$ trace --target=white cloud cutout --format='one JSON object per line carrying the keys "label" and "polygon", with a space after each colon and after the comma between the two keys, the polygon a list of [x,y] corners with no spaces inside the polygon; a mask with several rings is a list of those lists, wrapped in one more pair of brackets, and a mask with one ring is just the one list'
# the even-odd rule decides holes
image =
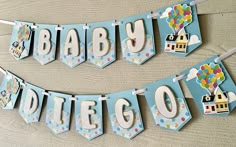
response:
{"label": "white cloud cutout", "polygon": [[190,38],[190,42],[189,40],[188,45],[192,45],[196,44],[201,43],[201,42],[198,36],[196,35],[192,35]]}
{"label": "white cloud cutout", "polygon": [[164,18],[168,17],[168,13],[173,9],[170,7],[166,8],[166,9],[162,14],[160,17],[161,19]]}
{"label": "white cloud cutout", "polygon": [[234,102],[232,101],[236,101],[236,97],[235,93],[231,92],[228,92],[229,99],[229,103]]}
{"label": "white cloud cutout", "polygon": [[188,76],[187,74],[187,78],[186,81],[187,81],[191,80],[195,78],[198,71],[196,68],[192,68],[189,72]]}

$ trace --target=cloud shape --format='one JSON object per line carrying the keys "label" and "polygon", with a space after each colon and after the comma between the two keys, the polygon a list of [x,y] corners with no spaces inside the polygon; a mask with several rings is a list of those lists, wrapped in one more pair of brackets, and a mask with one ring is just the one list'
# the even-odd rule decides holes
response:
{"label": "cloud shape", "polygon": [[235,93],[231,92],[228,92],[229,99],[229,103],[236,101],[236,97]]}
{"label": "cloud shape", "polygon": [[170,7],[166,8],[166,9],[162,14],[160,17],[161,19],[164,18],[168,17],[168,13],[173,9]]}
{"label": "cloud shape", "polygon": [[189,40],[188,45],[192,45],[196,44],[201,43],[201,41],[197,35],[192,35],[190,38],[190,42]]}
{"label": "cloud shape", "polygon": [[196,78],[197,75],[196,75],[198,71],[196,68],[192,68],[189,72],[189,75],[188,73],[186,81],[192,80],[192,79]]}

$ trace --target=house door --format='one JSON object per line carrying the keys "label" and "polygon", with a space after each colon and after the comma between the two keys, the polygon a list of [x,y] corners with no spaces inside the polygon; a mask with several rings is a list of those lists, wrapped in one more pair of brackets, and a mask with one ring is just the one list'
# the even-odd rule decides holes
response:
{"label": "house door", "polygon": [[175,48],[175,45],[172,45],[172,50],[176,49]]}
{"label": "house door", "polygon": [[214,110],[215,112],[215,106],[211,106],[213,112]]}

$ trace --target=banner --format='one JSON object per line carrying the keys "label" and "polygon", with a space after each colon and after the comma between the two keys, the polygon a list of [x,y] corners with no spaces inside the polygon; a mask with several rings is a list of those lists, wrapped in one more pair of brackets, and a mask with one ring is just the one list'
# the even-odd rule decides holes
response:
{"label": "banner", "polygon": [[[129,139],[133,138],[144,130],[142,119],[137,96],[144,93],[147,103],[154,120],[155,126],[170,130],[178,131],[191,120],[192,117],[181,88],[178,81],[184,80],[201,112],[207,115],[228,115],[232,112],[236,105],[236,87],[228,72],[221,61],[236,52],[236,47],[220,56],[214,56],[190,68],[185,70],[178,76],[171,76],[151,83],[143,86],[142,89],[136,89],[126,90],[115,93],[106,94],[105,96],[99,95],[73,95],[56,92],[51,92],[28,83],[7,71],[1,70],[5,75],[0,86],[0,103],[3,109],[13,109],[20,92],[21,98],[19,112],[27,124],[29,123],[38,122],[41,114],[42,105],[44,98],[47,98],[46,123],[47,127],[56,134],[59,134],[70,130],[71,112],[71,105],[74,100],[75,108],[76,131],[86,139],[91,140],[103,134],[103,114],[102,101],[106,102],[109,117],[113,133],[119,136]],[[22,93],[19,91],[23,89]]]}
{"label": "banner", "polygon": [[[148,12],[141,14],[115,20],[82,24],[51,25],[47,24],[36,24],[25,22],[20,22],[16,21],[15,23],[3,21],[0,21],[9,24],[14,24],[12,35],[10,51],[13,56],[18,60],[26,57],[29,55],[31,39],[34,37],[34,42],[33,56],[41,65],[45,65],[55,60],[56,49],[60,48],[60,60],[65,64],[71,68],[74,68],[80,64],[85,62],[86,60],[100,68],[104,68],[112,63],[116,60],[117,49],[116,28],[119,28],[120,44],[122,52],[122,58],[132,63],[140,65],[153,57],[156,53],[153,25],[152,19],[157,18],[160,33],[161,47],[164,52],[170,54],[184,57],[191,53],[201,45],[202,41],[196,9],[196,1],[185,1],[174,5],[160,9],[155,12]],[[57,40],[57,35],[60,31],[60,39]],[[31,31],[35,32],[33,37]],[[60,47],[56,46],[58,43]]]}

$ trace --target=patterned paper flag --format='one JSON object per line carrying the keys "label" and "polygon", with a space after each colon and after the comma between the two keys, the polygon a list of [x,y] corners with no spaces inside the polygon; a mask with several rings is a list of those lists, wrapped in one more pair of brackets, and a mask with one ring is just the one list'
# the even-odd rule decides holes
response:
{"label": "patterned paper flag", "polygon": [[139,109],[139,105],[137,100],[137,96],[131,93],[135,90],[133,89],[117,93],[109,94],[106,96],[108,97],[107,104],[109,116],[112,127],[113,133],[120,136],[124,137],[128,139],[131,139],[137,135],[144,130],[141,114]]}
{"label": "patterned paper flag", "polygon": [[100,99],[99,101],[100,95],[79,95],[75,97],[76,99],[75,105],[76,121],[76,131],[81,135],[86,138],[86,139],[91,140],[103,134],[103,121],[102,106],[102,102]]}
{"label": "patterned paper flag", "polygon": [[87,58],[89,62],[96,65],[97,67],[102,68],[106,67],[107,66],[116,60],[116,43],[115,26],[112,26],[112,23],[114,23],[114,21],[106,21],[108,22],[103,22],[91,23],[87,25],[89,28],[87,31]]}
{"label": "patterned paper flag", "polygon": [[60,26],[64,29],[61,31],[60,44],[60,60],[65,64],[72,68],[73,68],[82,63],[86,60],[85,57],[86,52],[85,47],[85,31],[83,28],[84,24],[78,24],[74,25],[64,25]]}
{"label": "patterned paper flag", "polygon": [[3,110],[4,109],[13,109],[15,105],[17,99],[20,91],[20,87],[21,87],[20,83],[22,83],[22,79],[21,79],[18,77],[7,71],[1,84],[0,89],[0,104]]}
{"label": "patterned paper flag", "polygon": [[35,30],[34,44],[34,48],[33,57],[42,65],[48,64],[49,63],[55,60],[56,50],[57,32],[55,29],[57,26],[57,25],[37,24],[36,23],[37,27]]}
{"label": "patterned paper flag", "polygon": [[45,92],[45,90],[33,85],[29,84],[30,83],[25,83],[25,86],[22,93],[20,106],[19,111],[20,114],[26,122],[27,123],[29,123],[38,122],[40,117],[42,106],[44,96],[43,92]]}
{"label": "patterned paper flag", "polygon": [[155,55],[155,46],[153,29],[152,18],[148,18],[148,16],[152,13],[148,12],[143,14],[129,17],[118,20],[122,23],[119,26],[120,36],[122,51],[123,58],[129,61],[130,62],[138,64],[142,64],[153,56]]}
{"label": "patterned paper flag", "polygon": [[68,131],[70,127],[70,123],[71,105],[71,99],[70,101],[71,95],[64,94],[60,93],[53,92],[49,92],[49,94],[47,102],[47,106],[46,121],[46,125],[56,134],[62,133]]}
{"label": "patterned paper flag", "polygon": [[153,117],[155,123],[157,127],[159,127],[176,131],[179,131],[185,124],[189,122],[192,117],[187,104],[183,95],[182,90],[178,82],[173,82],[173,78],[177,77],[176,76],[172,76],[167,78],[144,86],[143,88],[146,88],[145,95],[148,105]]}
{"label": "patterned paper flag", "polygon": [[200,110],[203,114],[222,115],[228,115],[236,106],[236,87],[228,72],[227,71],[222,62],[219,62],[215,63],[214,60],[219,56],[214,56],[182,72],[181,74],[185,74],[186,76],[184,80],[194,99]]}
{"label": "patterned paper flag", "polygon": [[156,11],[160,14],[158,17],[158,24],[160,33],[161,41],[161,45],[162,49],[164,52],[179,56],[186,56],[196,49],[197,48],[202,44],[202,40],[199,25],[197,13],[195,5],[189,5],[190,1],[185,1],[187,2],[181,2],[178,4],[163,8],[162,8]]}
{"label": "patterned paper flag", "polygon": [[15,24],[13,28],[10,44],[10,48],[9,51],[13,56],[16,60],[19,60],[28,56],[29,56],[30,46],[32,37],[32,33],[31,26],[34,24],[26,22],[15,21]]}

